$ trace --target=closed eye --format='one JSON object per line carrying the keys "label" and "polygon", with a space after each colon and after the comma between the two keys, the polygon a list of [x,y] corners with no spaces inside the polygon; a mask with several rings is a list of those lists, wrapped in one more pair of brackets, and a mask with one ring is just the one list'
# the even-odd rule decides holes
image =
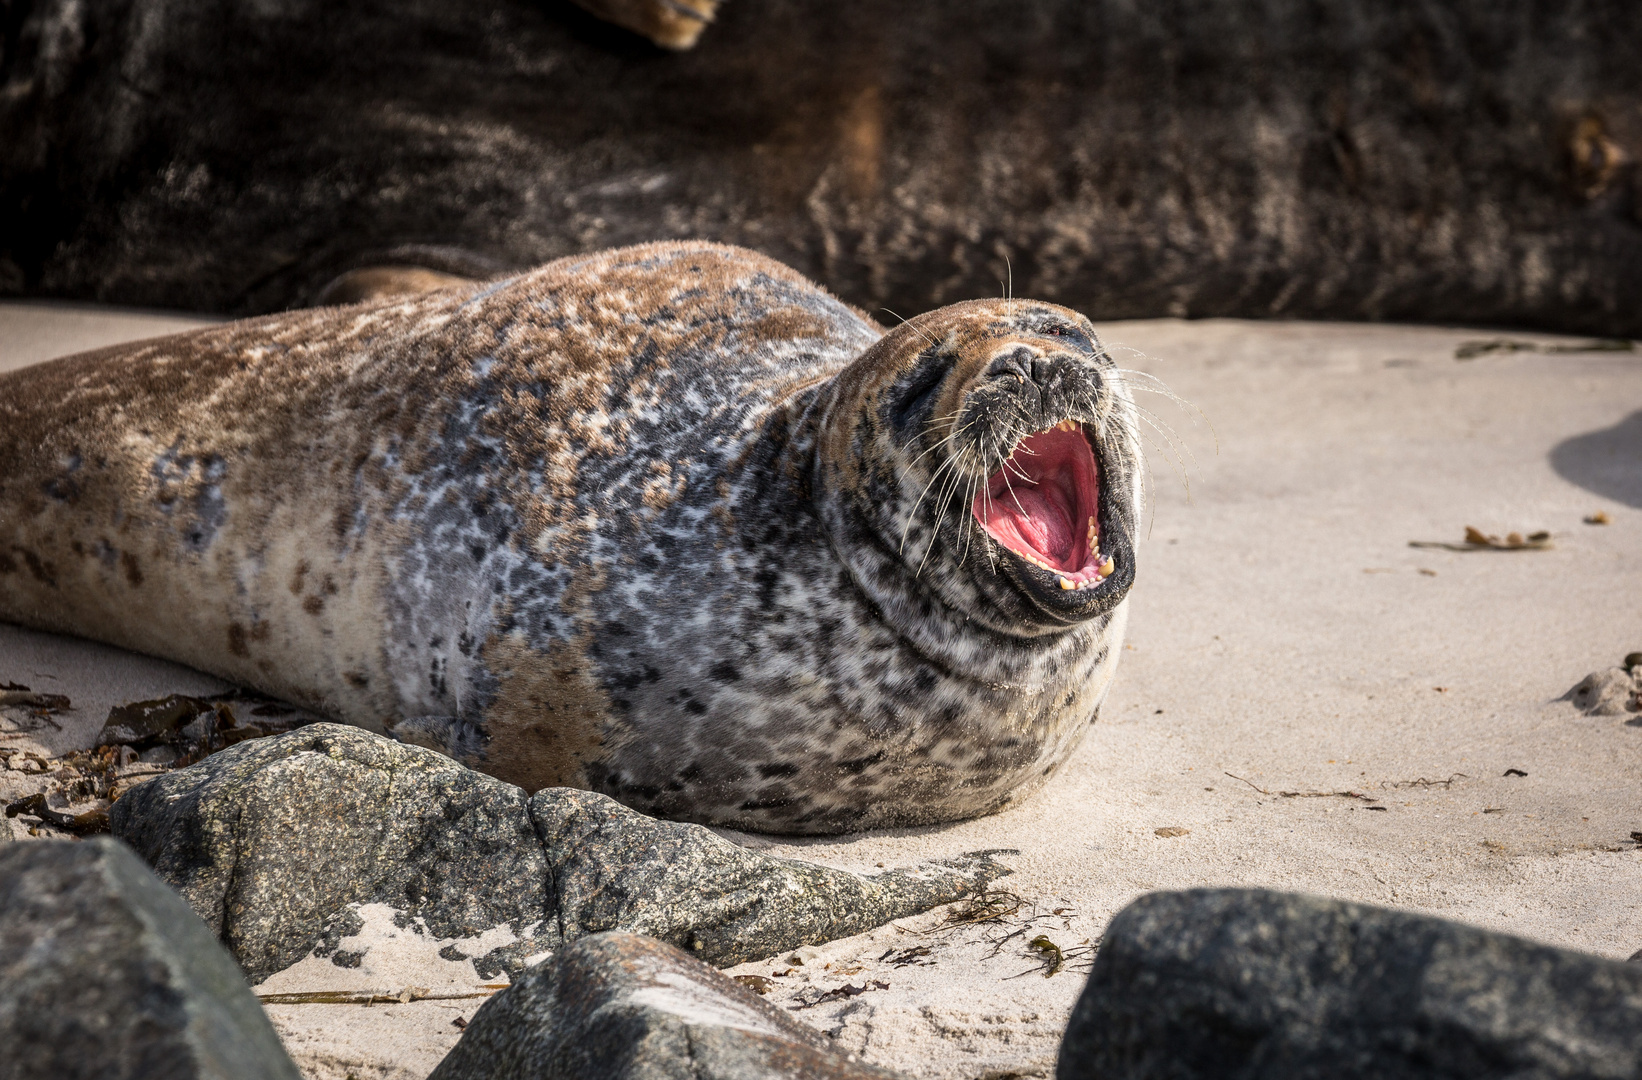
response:
{"label": "closed eye", "polygon": [[898,429],[903,429],[927,419],[939,390],[951,367],[951,358],[937,355],[926,357],[915,370],[906,385],[900,392],[891,410],[891,422]]}

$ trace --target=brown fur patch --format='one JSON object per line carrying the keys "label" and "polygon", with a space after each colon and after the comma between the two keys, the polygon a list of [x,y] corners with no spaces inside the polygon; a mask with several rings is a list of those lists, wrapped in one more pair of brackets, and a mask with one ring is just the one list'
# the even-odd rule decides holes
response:
{"label": "brown fur patch", "polygon": [[532,791],[549,786],[586,787],[585,764],[596,757],[603,746],[603,727],[610,714],[610,702],[593,677],[587,652],[592,635],[585,633],[571,642],[542,652],[532,649],[521,637],[493,635],[482,645],[481,656],[499,681],[499,691],[485,714],[492,737],[485,751],[484,771]]}

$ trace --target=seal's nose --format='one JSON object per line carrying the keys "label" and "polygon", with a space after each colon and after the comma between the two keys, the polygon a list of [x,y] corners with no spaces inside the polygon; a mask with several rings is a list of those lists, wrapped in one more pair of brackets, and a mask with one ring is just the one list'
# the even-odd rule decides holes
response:
{"label": "seal's nose", "polygon": [[1040,389],[1048,388],[1053,380],[1060,374],[1067,357],[1059,353],[1046,355],[1026,345],[1020,345],[994,357],[987,370],[988,377],[1015,377]]}
{"label": "seal's nose", "polygon": [[1031,378],[1040,387],[1047,387],[1052,375],[1057,374],[1061,366],[1061,356],[1052,357],[1040,355],[1034,355],[1031,366]]}

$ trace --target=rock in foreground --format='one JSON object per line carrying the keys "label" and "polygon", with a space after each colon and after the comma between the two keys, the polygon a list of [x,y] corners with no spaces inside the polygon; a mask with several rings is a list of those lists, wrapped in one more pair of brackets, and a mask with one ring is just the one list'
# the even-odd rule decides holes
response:
{"label": "rock in foreground", "polygon": [[0,848],[0,1046],[5,1048],[0,1073],[10,1080],[72,1080],[76,1078],[220,1078],[224,1080],[297,1080],[298,1073],[237,967],[191,910],[122,845],[104,837],[81,843],[16,843]]}
{"label": "rock in foreground", "polygon": [[778,1077],[796,1080],[889,1080],[898,1075],[866,1064],[831,1047],[825,1035],[796,1021],[715,970],[652,938],[614,931],[585,937],[524,974],[519,982],[483,1005],[460,1040],[429,1080],[569,1080],[595,1076],[617,1080],[731,1080]]}
{"label": "rock in foreground", "polygon": [[1285,1080],[1375,1078],[1550,1078],[1642,1076],[1642,971],[1638,967],[1420,915],[1306,896],[1255,890],[1199,890],[1145,895],[1118,914],[1105,935],[1091,978],[1072,1015],[1059,1060],[1058,1080],[1085,1078],[1281,1077]]}
{"label": "rock in foreground", "polygon": [[616,928],[641,932],[687,949],[707,963],[727,965],[849,935],[961,898],[1008,872],[983,853],[869,877],[748,851],[699,826],[652,820],[601,795],[559,787],[531,795],[434,752],[340,725],[316,724],[284,736],[245,742],[138,788],[113,805],[110,823],[220,936],[255,982],[313,953],[357,965],[359,953],[337,951],[341,940],[360,931],[362,904],[389,904],[399,924],[453,943],[440,955],[465,961],[462,941],[505,926],[513,940],[471,956],[481,977],[522,970],[527,959],[589,934]]}

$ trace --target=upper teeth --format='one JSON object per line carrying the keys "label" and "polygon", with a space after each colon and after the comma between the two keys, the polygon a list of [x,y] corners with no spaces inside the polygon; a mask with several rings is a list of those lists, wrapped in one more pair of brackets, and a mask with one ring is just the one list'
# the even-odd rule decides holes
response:
{"label": "upper teeth", "polygon": [[1077,424],[1071,420],[1064,420],[1055,425],[1054,430],[1062,431],[1073,432],[1078,430]]}

